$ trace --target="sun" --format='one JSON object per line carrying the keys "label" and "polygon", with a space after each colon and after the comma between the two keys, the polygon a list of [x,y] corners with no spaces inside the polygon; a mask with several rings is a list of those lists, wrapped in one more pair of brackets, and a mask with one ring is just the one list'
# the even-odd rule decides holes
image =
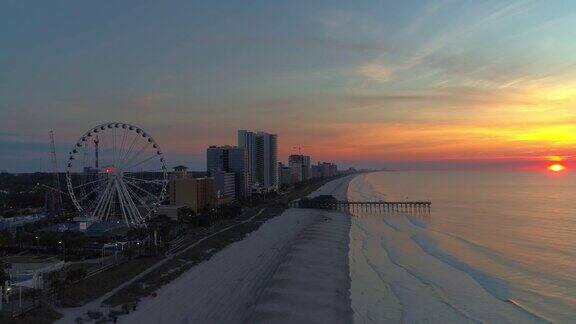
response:
{"label": "sun", "polygon": [[557,164],[553,164],[549,166],[548,165],[548,170],[552,171],[553,172],[560,172],[565,170],[567,168],[564,165],[556,163]]}

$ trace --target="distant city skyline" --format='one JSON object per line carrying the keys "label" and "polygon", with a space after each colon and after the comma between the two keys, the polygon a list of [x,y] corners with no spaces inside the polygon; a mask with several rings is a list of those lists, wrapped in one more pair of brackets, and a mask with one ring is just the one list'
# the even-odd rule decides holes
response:
{"label": "distant city skyline", "polygon": [[567,0],[541,1],[333,1],[248,2],[227,0],[218,2],[174,0],[105,3],[58,1],[4,1],[0,6],[1,71],[0,76],[0,171],[21,172],[48,170],[49,131],[54,129],[61,172],[67,153],[83,131],[103,122],[122,121],[137,125],[154,135],[171,166],[183,164],[200,171],[206,167],[205,147],[235,143],[236,129],[260,130],[276,134],[282,139],[279,145],[279,161],[285,161],[300,148],[315,161],[332,161],[342,166],[403,169],[449,169],[472,168],[527,169],[541,164],[550,155],[562,156],[569,167],[576,154],[576,41],[576,2]]}

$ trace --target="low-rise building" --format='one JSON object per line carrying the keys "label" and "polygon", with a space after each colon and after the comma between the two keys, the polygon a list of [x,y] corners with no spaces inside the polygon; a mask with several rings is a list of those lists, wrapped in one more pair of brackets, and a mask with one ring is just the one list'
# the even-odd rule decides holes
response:
{"label": "low-rise building", "polygon": [[176,205],[163,205],[158,207],[157,214],[160,216],[165,216],[173,220],[178,220],[178,218],[180,211],[186,206]]}
{"label": "low-rise building", "polygon": [[210,177],[194,178],[188,175],[185,167],[177,167],[169,183],[169,187],[170,205],[176,205],[187,206],[196,212],[215,207],[216,205],[216,193],[214,187],[214,178]]}

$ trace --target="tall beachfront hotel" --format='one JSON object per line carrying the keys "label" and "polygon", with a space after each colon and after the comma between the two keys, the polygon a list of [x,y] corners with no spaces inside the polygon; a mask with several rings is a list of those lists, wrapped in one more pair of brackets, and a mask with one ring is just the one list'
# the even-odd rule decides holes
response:
{"label": "tall beachfront hotel", "polygon": [[210,146],[207,150],[207,170],[211,175],[215,174],[219,171],[229,172],[233,172],[235,176],[235,186],[236,198],[249,196],[250,194],[248,162],[248,156],[247,152],[244,148],[235,146]]}
{"label": "tall beachfront hotel", "polygon": [[245,130],[238,130],[238,147],[246,149],[248,157],[248,180],[252,189],[260,189],[268,191],[279,189],[278,164],[278,142],[277,135],[264,132],[253,132]]}

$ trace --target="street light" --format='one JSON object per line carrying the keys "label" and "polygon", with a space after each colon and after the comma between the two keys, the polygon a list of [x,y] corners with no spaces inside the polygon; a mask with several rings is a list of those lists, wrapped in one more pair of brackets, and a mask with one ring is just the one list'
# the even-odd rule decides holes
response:
{"label": "street light", "polygon": [[[9,285],[7,288],[6,286],[6,302],[9,302],[10,297],[10,293],[12,289]],[[1,294],[1,290],[0,292]]]}
{"label": "street light", "polygon": [[65,263],[65,258],[66,256],[65,251],[66,253],[65,248],[65,243],[62,242],[64,241],[58,241],[58,244],[63,246],[63,260]]}

